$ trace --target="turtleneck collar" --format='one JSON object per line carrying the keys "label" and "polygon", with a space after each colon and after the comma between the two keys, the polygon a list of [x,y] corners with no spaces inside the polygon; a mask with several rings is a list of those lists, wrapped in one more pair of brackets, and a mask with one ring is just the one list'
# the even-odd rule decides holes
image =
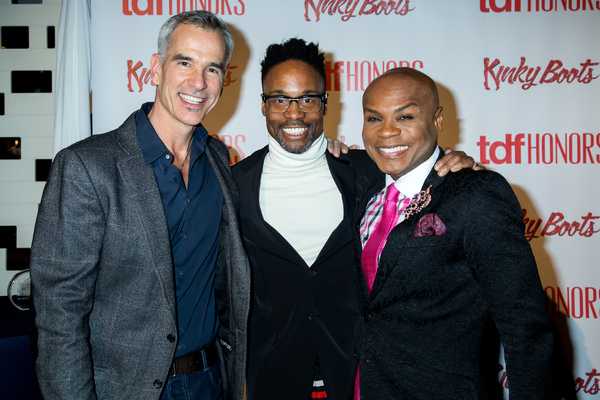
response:
{"label": "turtleneck collar", "polygon": [[282,148],[278,142],[270,135],[268,136],[269,142],[269,152],[266,157],[272,165],[280,169],[301,171],[317,167],[326,161],[325,154],[327,147],[327,141],[324,136],[324,134],[321,134],[306,151],[300,154],[291,153]]}

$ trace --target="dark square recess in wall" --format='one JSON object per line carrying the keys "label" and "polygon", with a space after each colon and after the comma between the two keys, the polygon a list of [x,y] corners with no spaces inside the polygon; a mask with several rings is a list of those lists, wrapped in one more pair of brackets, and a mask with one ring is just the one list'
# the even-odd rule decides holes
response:
{"label": "dark square recess in wall", "polygon": [[42,4],[42,0],[12,0],[12,4]]}
{"label": "dark square recess in wall", "polygon": [[29,268],[30,254],[30,248],[17,248],[17,226],[0,226],[0,248],[7,248],[7,271],[20,271]]}
{"label": "dark square recess in wall", "polygon": [[0,226],[0,248],[12,249],[16,248],[17,234],[17,226]]}
{"label": "dark square recess in wall", "polygon": [[21,159],[21,138],[17,137],[0,137],[0,159]]}
{"label": "dark square recess in wall", "polygon": [[4,93],[0,93],[0,115],[5,115],[5,95]]}
{"label": "dark square recess in wall", "polygon": [[1,47],[4,49],[25,49],[29,48],[29,26],[3,26],[0,28],[1,42]]}
{"label": "dark square recess in wall", "polygon": [[12,93],[52,93],[52,71],[11,71],[11,77]]}
{"label": "dark square recess in wall", "polygon": [[55,27],[53,26],[48,26],[47,29],[47,48],[51,49],[55,48]]}
{"label": "dark square recess in wall", "polygon": [[48,180],[50,165],[51,167],[52,160],[50,159],[36,159],[35,162],[35,181],[42,182],[44,182]]}

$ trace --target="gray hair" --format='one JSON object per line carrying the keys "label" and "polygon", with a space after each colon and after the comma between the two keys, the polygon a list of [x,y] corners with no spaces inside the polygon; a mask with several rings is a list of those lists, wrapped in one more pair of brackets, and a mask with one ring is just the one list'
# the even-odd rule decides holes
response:
{"label": "gray hair", "polygon": [[221,18],[205,10],[197,10],[193,11],[189,11],[174,15],[163,24],[159,32],[158,39],[158,53],[162,63],[164,63],[173,33],[180,24],[188,24],[202,28],[207,31],[212,31],[219,28],[225,42],[225,65],[229,62],[234,45],[234,41],[230,31]]}

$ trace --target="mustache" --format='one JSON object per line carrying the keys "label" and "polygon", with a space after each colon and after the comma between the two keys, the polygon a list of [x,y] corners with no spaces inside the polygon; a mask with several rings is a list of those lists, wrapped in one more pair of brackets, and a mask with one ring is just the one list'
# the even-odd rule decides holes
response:
{"label": "mustache", "polygon": [[302,122],[298,121],[291,120],[287,120],[287,121],[283,123],[279,123],[278,126],[279,127],[285,126],[286,127],[309,127],[313,125],[309,124],[306,124]]}

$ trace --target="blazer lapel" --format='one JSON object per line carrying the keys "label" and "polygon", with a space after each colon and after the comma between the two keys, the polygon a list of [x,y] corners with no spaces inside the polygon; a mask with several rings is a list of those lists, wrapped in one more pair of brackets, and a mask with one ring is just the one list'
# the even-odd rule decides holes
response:
{"label": "blazer lapel", "polygon": [[131,198],[143,226],[143,230],[148,242],[148,246],[154,261],[153,267],[161,280],[163,285],[164,294],[174,315],[176,309],[174,291],[173,267],[169,232],[163,205],[152,167],[144,163],[143,157],[137,140],[134,114],[118,129],[118,138],[120,145],[129,154],[118,162],[118,168],[128,189],[132,193]]}
{"label": "blazer lapel", "polygon": [[252,239],[248,235],[244,235],[256,245],[263,249],[283,256],[292,263],[302,268],[308,268],[307,264],[291,245],[279,232],[266,222],[262,213],[259,200],[260,192],[260,186],[264,162],[264,160],[268,152],[268,146],[256,152],[259,153],[255,163],[237,179],[239,191],[245,200],[245,217],[250,220],[257,232],[253,232]]}
{"label": "blazer lapel", "polygon": [[[209,135],[207,139],[206,154],[213,171],[220,186],[224,197],[223,208],[223,220],[229,223],[229,219],[227,218],[227,214],[232,213],[237,213],[239,206],[239,200],[236,196],[232,196],[232,193],[236,193],[235,183],[231,177],[231,171],[228,159],[221,158],[214,147],[214,138]],[[232,204],[233,210],[229,210],[228,204]]]}
{"label": "blazer lapel", "polygon": [[[425,190],[431,185],[430,194],[432,199],[427,206],[398,225],[390,232],[385,246],[380,257],[380,262],[370,296],[371,299],[376,297],[378,293],[385,284],[393,268],[399,265],[402,252],[408,238],[412,236],[421,217],[426,214],[439,202],[440,198],[436,196],[436,190],[444,181],[446,177],[440,177],[433,167],[420,190]],[[445,154],[441,150],[438,160]],[[393,243],[393,246],[388,246],[388,243]],[[383,190],[383,184],[379,190]],[[371,197],[378,192],[374,192]],[[365,282],[365,291],[366,289],[366,280]]]}
{"label": "blazer lapel", "polygon": [[326,156],[329,168],[333,179],[341,195],[343,204],[343,218],[339,225],[334,230],[329,237],[319,254],[316,262],[323,257],[336,250],[339,245],[341,240],[346,236],[351,226],[352,218],[354,214],[356,203],[356,189],[355,185],[356,177],[356,172],[349,166],[347,161],[336,158],[327,152]]}

